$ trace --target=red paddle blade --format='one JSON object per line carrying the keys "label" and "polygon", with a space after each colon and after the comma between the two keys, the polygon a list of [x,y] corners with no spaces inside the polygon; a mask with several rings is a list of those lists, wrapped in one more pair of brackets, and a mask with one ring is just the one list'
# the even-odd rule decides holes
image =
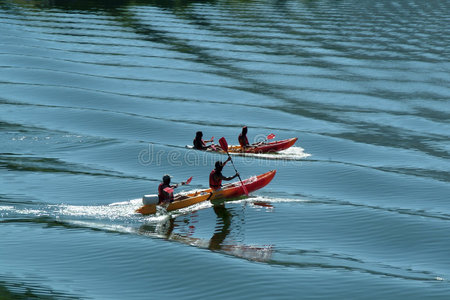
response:
{"label": "red paddle blade", "polygon": [[214,141],[214,136],[212,136],[211,141]]}
{"label": "red paddle blade", "polygon": [[241,182],[243,190],[246,196],[250,195],[249,194],[247,189],[245,185]]}
{"label": "red paddle blade", "polygon": [[226,139],[223,137],[219,139],[219,143],[222,149],[227,152],[228,150],[228,145]]}
{"label": "red paddle blade", "polygon": [[266,137],[268,138],[266,139],[270,140],[274,138],[275,138],[275,134],[272,133]]}
{"label": "red paddle blade", "polygon": [[273,204],[272,206],[271,204],[267,202],[257,201],[258,202],[253,202],[254,205],[257,205],[270,208],[273,208]]}
{"label": "red paddle blade", "polygon": [[189,184],[192,180],[193,177],[192,176],[188,179],[187,180],[185,184]]}

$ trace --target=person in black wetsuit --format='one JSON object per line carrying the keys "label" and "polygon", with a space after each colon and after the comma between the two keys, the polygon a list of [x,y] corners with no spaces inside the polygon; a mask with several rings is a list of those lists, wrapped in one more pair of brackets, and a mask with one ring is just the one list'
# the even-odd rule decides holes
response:
{"label": "person in black wetsuit", "polygon": [[248,132],[247,126],[244,126],[242,129],[242,131],[238,137],[239,143],[243,149],[250,146],[247,136],[247,132]]}
{"label": "person in black wetsuit", "polygon": [[202,131],[198,131],[197,130],[195,139],[193,141],[193,145],[195,149],[200,150],[206,150],[210,148],[211,146],[212,145],[207,146],[206,143],[209,143],[213,141],[213,139],[204,141],[203,138],[202,140],[203,135]]}

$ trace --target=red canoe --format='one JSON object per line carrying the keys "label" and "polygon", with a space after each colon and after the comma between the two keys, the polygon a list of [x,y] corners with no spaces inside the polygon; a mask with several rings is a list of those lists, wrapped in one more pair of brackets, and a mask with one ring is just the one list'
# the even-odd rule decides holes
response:
{"label": "red canoe", "polygon": [[[288,149],[295,144],[298,138],[290,138],[288,139],[264,143],[259,144],[257,143],[243,149],[240,145],[230,145],[228,148],[229,153],[233,154],[244,153],[273,153]],[[214,146],[216,147],[207,149],[208,152],[212,152],[225,153],[218,144]],[[186,148],[195,149],[191,145],[187,145]]]}
{"label": "red canoe", "polygon": [[231,153],[265,153],[278,152],[289,148],[294,145],[298,138],[289,138],[291,139],[279,140],[281,141],[276,141],[265,143],[258,145],[257,144],[243,149],[240,145],[233,146],[229,146],[228,151]]}

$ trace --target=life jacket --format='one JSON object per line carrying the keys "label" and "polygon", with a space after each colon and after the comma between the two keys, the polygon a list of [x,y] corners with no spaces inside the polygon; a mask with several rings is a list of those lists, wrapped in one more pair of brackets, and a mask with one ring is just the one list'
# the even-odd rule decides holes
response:
{"label": "life jacket", "polygon": [[[215,176],[216,174],[220,175],[220,172],[217,172],[216,169],[215,169],[211,171],[209,179],[209,184],[211,189],[216,190],[220,188],[221,188],[222,184],[222,179],[219,176]],[[218,179],[217,179],[218,177],[220,178]]]}
{"label": "life jacket", "polygon": [[241,147],[244,147],[249,146],[249,142],[247,137],[246,135],[242,135],[242,132],[239,136],[238,141],[239,139],[239,145],[240,143]]}
{"label": "life jacket", "polygon": [[173,202],[174,198],[173,192],[168,193],[165,189],[169,187],[170,189],[170,186],[163,183],[161,183],[158,188],[158,192],[159,204],[169,202]]}

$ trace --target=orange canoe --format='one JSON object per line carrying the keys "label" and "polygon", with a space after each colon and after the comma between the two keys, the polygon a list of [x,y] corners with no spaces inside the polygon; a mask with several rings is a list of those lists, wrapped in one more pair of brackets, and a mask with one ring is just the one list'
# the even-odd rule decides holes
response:
{"label": "orange canoe", "polygon": [[[221,190],[212,191],[212,189],[208,189],[192,192],[184,193],[180,193],[175,196],[174,202],[170,203],[166,210],[169,211],[177,210],[183,208],[205,201],[210,200],[224,199],[238,197],[244,195],[245,193],[241,184],[240,181],[235,182],[224,185]],[[268,172],[260,175],[251,177],[242,181],[249,193],[262,188],[271,182],[276,173],[276,170],[272,170]],[[144,215],[155,214],[157,210],[157,204],[146,204],[135,211]]]}

